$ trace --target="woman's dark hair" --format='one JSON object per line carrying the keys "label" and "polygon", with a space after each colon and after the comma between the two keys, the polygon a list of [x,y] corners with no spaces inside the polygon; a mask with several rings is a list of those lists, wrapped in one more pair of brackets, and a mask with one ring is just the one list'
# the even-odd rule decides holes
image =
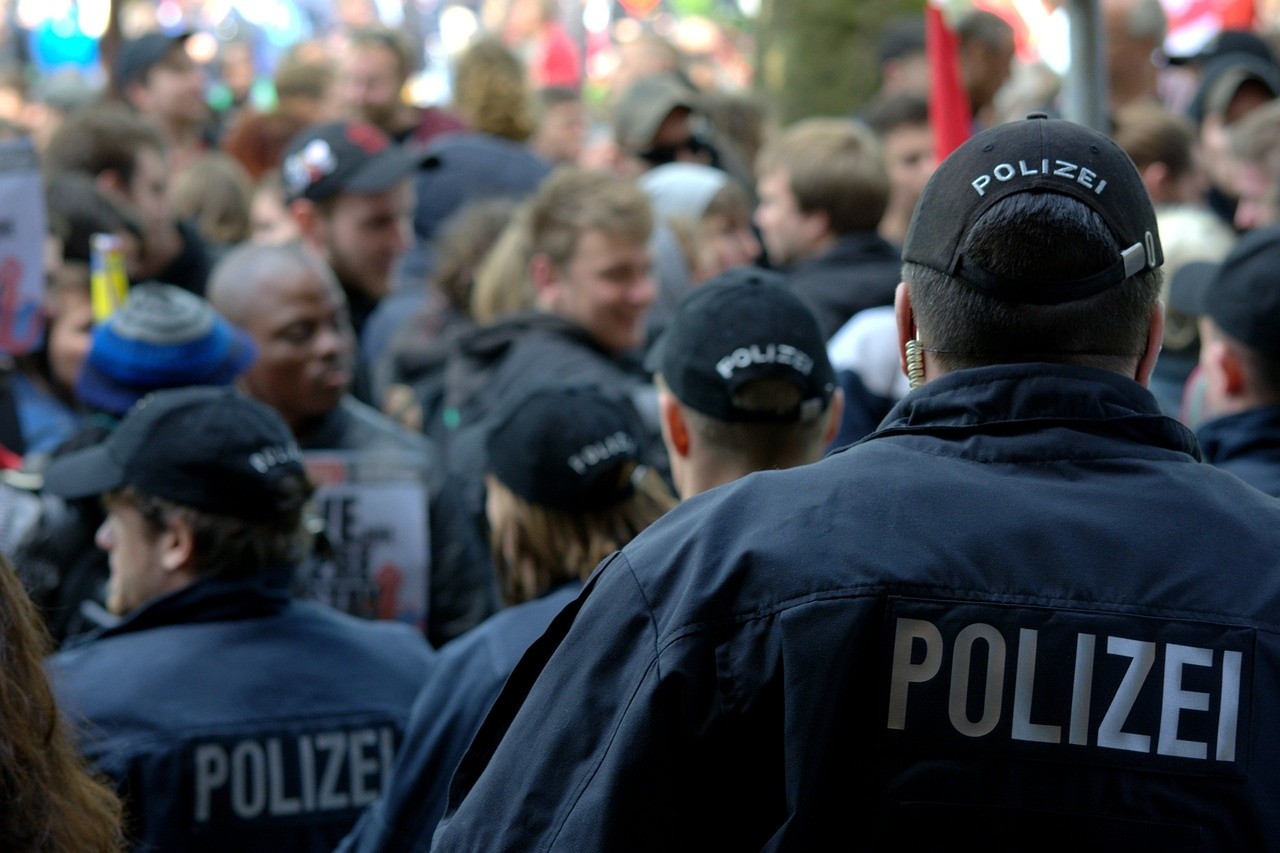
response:
{"label": "woman's dark hair", "polygon": [[50,643],[42,621],[8,560],[0,556],[0,756],[0,849],[7,851],[54,851],[61,853],[116,851],[123,849],[121,802],[110,786],[86,767],[61,717],[43,665]]}

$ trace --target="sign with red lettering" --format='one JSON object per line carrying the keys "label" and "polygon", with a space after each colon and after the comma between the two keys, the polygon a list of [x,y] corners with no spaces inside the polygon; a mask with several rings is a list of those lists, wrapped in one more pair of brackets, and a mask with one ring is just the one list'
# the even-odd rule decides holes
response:
{"label": "sign with red lettering", "polygon": [[27,354],[39,345],[44,331],[43,304],[45,271],[44,252],[47,236],[44,196],[36,153],[29,136],[0,142],[0,352],[11,355]]}
{"label": "sign with red lettering", "polygon": [[306,582],[305,594],[357,616],[403,621],[425,629],[430,564],[428,500],[422,461],[406,451],[375,450],[357,451],[316,451],[304,451],[304,463],[317,489],[314,500],[326,549],[318,552],[322,558]]}

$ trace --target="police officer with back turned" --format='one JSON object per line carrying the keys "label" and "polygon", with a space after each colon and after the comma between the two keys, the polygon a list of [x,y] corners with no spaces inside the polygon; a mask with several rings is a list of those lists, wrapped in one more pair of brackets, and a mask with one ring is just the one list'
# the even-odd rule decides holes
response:
{"label": "police officer with back turned", "polygon": [[933,849],[1280,850],[1280,761],[1280,502],[1203,463],[1192,433],[1164,415],[1146,388],[1161,341],[1160,246],[1153,208],[1132,162],[1110,139],[1081,125],[1035,116],[978,133],[953,153],[930,179],[909,229],[896,305],[904,367],[915,385],[873,434],[811,466],[756,473],[688,500],[607,560],[517,667],[457,771],[434,850],[702,850]]}

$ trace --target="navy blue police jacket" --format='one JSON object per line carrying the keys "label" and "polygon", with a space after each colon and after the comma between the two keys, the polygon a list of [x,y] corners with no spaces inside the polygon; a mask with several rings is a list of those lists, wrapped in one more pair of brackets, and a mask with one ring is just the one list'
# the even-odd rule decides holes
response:
{"label": "navy blue police jacket", "polygon": [[946,375],[905,396],[871,436],[811,466],[756,474],[686,501],[605,562],[517,666],[455,774],[434,850],[536,851],[553,850],[1280,850],[1280,502],[1201,462],[1192,433],[1160,413],[1154,396],[1126,377],[1085,368],[1034,364],[973,369]]}
{"label": "navy blue police jacket", "polygon": [[1280,405],[1257,408],[1216,418],[1205,423],[1198,430],[1197,437],[1206,461],[1238,476],[1246,482],[1272,496],[1280,497]]}
{"label": "navy blue police jacket", "polygon": [[47,666],[61,708],[77,728],[82,753],[114,781],[124,800],[137,851],[330,851],[387,784],[411,704],[433,656],[422,634],[409,625],[363,620],[289,596],[289,572],[274,572],[242,580],[205,579],[146,604],[115,625],[48,659]]}
{"label": "navy blue police jacket", "polygon": [[441,648],[414,704],[389,788],[364,813],[335,853],[396,853],[429,849],[435,827],[446,807],[449,781],[453,771],[509,675],[525,651],[541,635],[556,614],[576,597],[583,584],[576,581],[558,587],[540,598],[504,609]]}

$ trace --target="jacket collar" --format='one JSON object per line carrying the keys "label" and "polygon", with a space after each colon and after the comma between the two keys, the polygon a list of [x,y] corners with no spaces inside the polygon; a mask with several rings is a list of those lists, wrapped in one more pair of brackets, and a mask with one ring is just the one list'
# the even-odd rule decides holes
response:
{"label": "jacket collar", "polygon": [[272,616],[282,611],[293,597],[290,588],[292,573],[288,570],[274,570],[250,577],[230,580],[216,577],[204,578],[183,588],[153,600],[130,613],[113,625],[90,633],[85,640],[107,637],[171,625],[231,621]]}
{"label": "jacket collar", "polygon": [[1280,454],[1280,406],[1267,406],[1213,419],[1203,424],[1197,432],[1197,438],[1203,450],[1206,461],[1216,464],[1241,456],[1250,456],[1266,451]]}
{"label": "jacket collar", "polygon": [[1154,395],[1132,380],[1108,371],[1084,367],[1038,363],[1025,363],[968,369],[947,374],[906,395],[888,414],[878,430],[859,443],[893,435],[916,434],[943,435],[960,439],[966,436],[1039,434],[1055,428],[1097,434],[1186,454],[1199,461],[1200,450],[1193,433],[1177,421],[1162,414]]}

